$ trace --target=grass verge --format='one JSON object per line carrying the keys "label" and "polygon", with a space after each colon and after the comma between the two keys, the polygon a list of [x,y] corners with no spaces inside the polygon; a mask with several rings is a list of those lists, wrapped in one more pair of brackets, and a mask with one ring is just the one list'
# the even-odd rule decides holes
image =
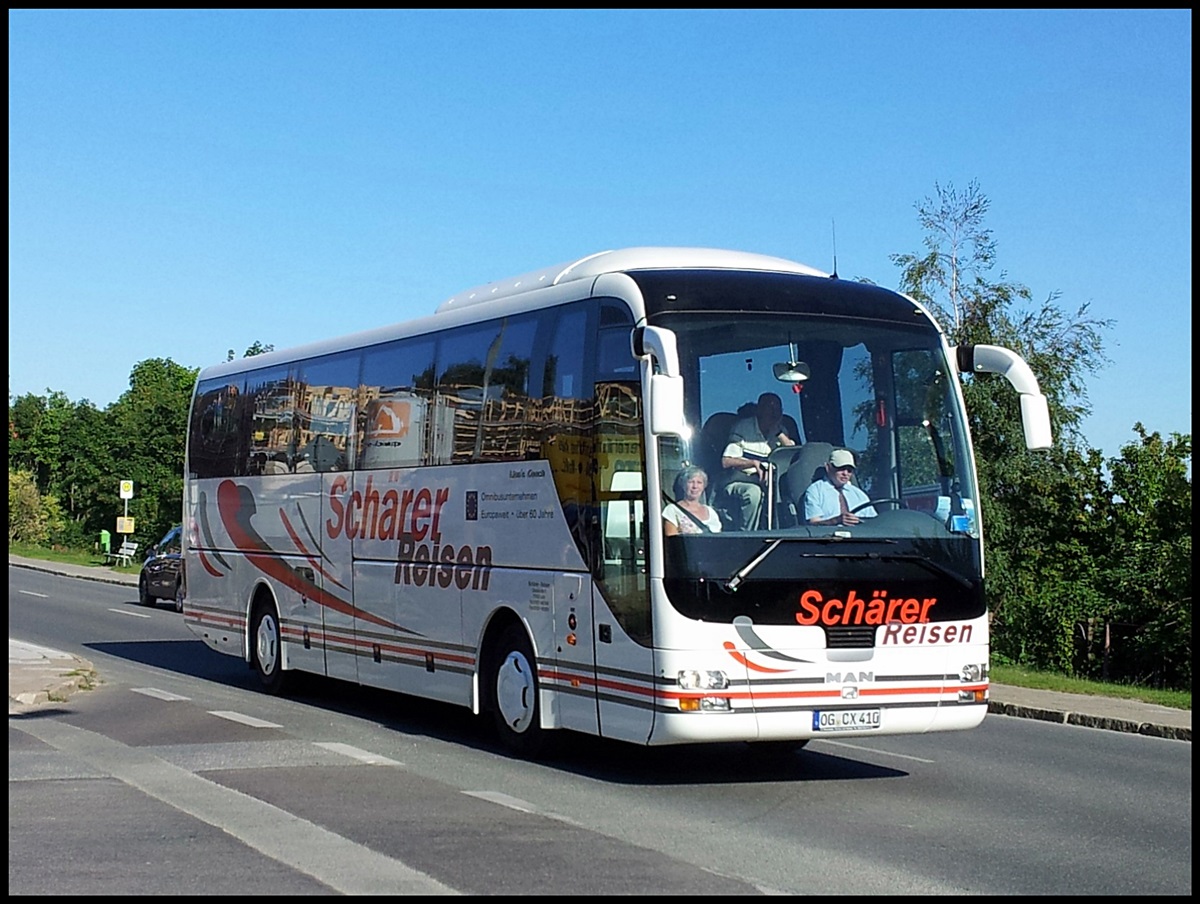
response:
{"label": "grass verge", "polygon": [[1019,666],[993,664],[990,665],[990,679],[996,683],[1035,689],[1043,689],[1070,693],[1138,700],[1183,710],[1191,710],[1191,691],[1164,690],[1063,676],[1055,673],[1041,672]]}

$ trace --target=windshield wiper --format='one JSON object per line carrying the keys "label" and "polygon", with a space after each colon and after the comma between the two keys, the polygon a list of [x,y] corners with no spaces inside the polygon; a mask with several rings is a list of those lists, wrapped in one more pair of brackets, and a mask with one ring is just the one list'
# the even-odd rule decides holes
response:
{"label": "windshield wiper", "polygon": [[724,583],[724,589],[730,592],[736,591],[741,582],[779,545],[784,541],[782,537],[769,542],[765,548],[754,556]]}

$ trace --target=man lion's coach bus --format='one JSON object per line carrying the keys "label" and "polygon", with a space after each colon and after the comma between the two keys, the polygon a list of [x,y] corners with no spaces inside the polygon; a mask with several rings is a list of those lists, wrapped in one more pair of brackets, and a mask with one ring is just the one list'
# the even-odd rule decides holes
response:
{"label": "man lion's coach bus", "polygon": [[[978,486],[960,385],[962,373],[1001,372],[1019,393],[1028,448],[1050,446],[1048,405],[1025,361],[995,345],[951,348],[929,311],[906,296],[770,256],[696,248],[637,248],[605,252],[456,295],[424,319],[204,368],[191,407],[185,474],[186,622],[211,648],[245,658],[271,693],[296,670],[460,705],[492,716],[505,745],[533,756],[556,729],[650,745],[737,740],[801,746],[809,739],[969,729],[981,723],[987,709],[989,641]],[[787,444],[770,451],[757,515],[747,523],[721,465],[733,431],[754,419],[760,395],[781,398]],[[832,450],[856,463],[853,481],[871,499],[857,523],[812,524],[803,504],[807,486],[826,477]],[[719,525],[665,536],[662,517],[682,468],[703,466]]]}

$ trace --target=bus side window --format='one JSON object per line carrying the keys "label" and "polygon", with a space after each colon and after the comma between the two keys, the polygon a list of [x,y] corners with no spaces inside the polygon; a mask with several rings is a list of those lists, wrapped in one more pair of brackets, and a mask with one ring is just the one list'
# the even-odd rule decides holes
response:
{"label": "bus side window", "polygon": [[352,423],[359,368],[359,353],[353,352],[328,356],[303,364],[298,376],[299,416],[297,427],[298,456],[316,471],[343,471],[349,467]]}
{"label": "bus side window", "polygon": [[249,474],[257,470],[265,456],[268,473],[274,473],[270,465],[275,464],[281,472],[293,472],[296,468],[298,450],[296,432],[296,395],[291,371],[287,365],[252,371],[246,377],[246,406],[251,419],[250,442],[238,474]]}
{"label": "bus side window", "polygon": [[356,426],[358,468],[365,469],[414,466],[429,463],[434,415],[432,408],[435,340],[431,337],[417,337],[398,340],[364,350],[357,399],[357,421]]}
{"label": "bus side window", "polygon": [[531,406],[530,429],[537,444],[539,457],[548,461],[567,525],[585,563],[594,568],[590,530],[591,491],[590,487],[592,390],[585,378],[588,312],[584,304],[575,304],[553,311],[557,318],[546,353],[543,371],[542,397],[537,404]]}
{"label": "bus side window", "polygon": [[606,600],[622,629],[640,643],[648,645],[651,639],[648,583],[646,571],[647,508],[639,362],[633,357],[630,339],[634,321],[625,306],[602,302],[598,335],[595,392],[596,426],[595,430],[596,482],[604,554],[602,571],[598,576]]}

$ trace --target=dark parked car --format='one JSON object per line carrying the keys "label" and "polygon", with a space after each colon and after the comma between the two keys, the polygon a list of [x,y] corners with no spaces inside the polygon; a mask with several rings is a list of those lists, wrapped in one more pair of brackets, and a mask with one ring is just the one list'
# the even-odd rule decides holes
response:
{"label": "dark parked car", "polygon": [[185,591],[185,585],[183,577],[181,548],[182,528],[177,525],[170,530],[158,543],[152,546],[141,568],[139,579],[139,598],[142,605],[154,607],[159,599],[172,599],[176,611],[182,611]]}

